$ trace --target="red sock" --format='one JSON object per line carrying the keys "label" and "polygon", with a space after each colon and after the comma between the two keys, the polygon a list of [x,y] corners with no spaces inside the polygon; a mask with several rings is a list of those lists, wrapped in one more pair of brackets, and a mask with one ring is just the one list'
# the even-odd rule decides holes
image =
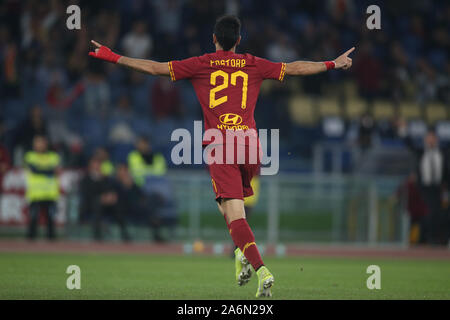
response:
{"label": "red sock", "polygon": [[230,233],[235,245],[239,247],[254,269],[254,270],[258,270],[264,264],[261,257],[257,247],[255,241],[254,235],[249,226],[246,220],[242,218],[234,221],[230,223]]}

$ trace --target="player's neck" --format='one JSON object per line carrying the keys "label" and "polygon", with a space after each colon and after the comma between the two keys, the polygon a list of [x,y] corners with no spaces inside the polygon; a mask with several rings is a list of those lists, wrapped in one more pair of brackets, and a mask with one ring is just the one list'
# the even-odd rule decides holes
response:
{"label": "player's neck", "polygon": [[[216,44],[216,52],[221,51],[225,51],[220,45]],[[235,45],[234,47],[229,50],[227,50],[233,53],[235,53],[236,47]]]}

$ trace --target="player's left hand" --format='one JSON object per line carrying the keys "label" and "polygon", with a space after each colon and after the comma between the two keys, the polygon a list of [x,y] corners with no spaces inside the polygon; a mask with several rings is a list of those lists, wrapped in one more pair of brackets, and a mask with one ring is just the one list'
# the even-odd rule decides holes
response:
{"label": "player's left hand", "polygon": [[347,51],[334,60],[336,65],[335,66],[336,69],[341,69],[341,68],[345,70],[350,68],[352,65],[352,59],[347,56],[355,50],[355,47],[353,47]]}

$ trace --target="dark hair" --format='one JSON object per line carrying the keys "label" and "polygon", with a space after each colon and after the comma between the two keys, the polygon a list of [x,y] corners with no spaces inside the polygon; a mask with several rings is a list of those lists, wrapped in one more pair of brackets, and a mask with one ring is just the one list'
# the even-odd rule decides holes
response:
{"label": "dark hair", "polygon": [[430,127],[428,128],[426,133],[428,134],[437,135],[436,130],[436,128],[434,127]]}
{"label": "dark hair", "polygon": [[240,34],[241,23],[239,19],[235,16],[231,15],[226,15],[217,19],[214,29],[214,33],[221,47],[226,51],[230,50],[231,48],[235,46],[239,38]]}
{"label": "dark hair", "polygon": [[151,145],[152,140],[150,136],[146,135],[139,135],[136,140],[136,142],[141,142],[141,141]]}
{"label": "dark hair", "polygon": [[36,139],[43,139],[47,141],[48,141],[48,139],[46,135],[44,134],[38,133],[34,135],[33,136],[33,140]]}

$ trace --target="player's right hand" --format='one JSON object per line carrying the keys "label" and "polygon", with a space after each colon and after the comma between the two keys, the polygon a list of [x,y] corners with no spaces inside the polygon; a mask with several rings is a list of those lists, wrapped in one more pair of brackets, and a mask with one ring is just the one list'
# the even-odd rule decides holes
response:
{"label": "player's right hand", "polygon": [[91,40],[91,42],[96,48],[94,52],[89,52],[89,56],[99,59],[114,63],[117,63],[121,56],[115,53],[108,48],[108,47],[104,46],[93,40]]}
{"label": "player's right hand", "polygon": [[345,70],[350,68],[352,65],[352,59],[347,56],[355,50],[355,47],[353,47],[347,51],[334,60],[336,65],[335,66],[336,69],[340,69],[341,68]]}

